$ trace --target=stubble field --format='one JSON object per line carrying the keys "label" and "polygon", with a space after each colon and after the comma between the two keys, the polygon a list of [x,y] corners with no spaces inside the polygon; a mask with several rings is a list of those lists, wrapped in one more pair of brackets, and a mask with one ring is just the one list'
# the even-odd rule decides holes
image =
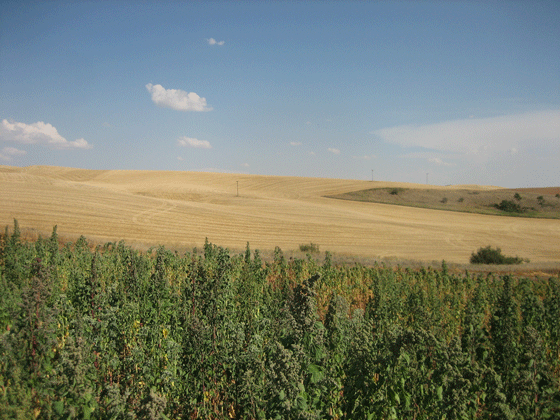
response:
{"label": "stubble field", "polygon": [[[127,244],[140,247],[161,244],[178,249],[189,249],[202,246],[206,237],[210,242],[235,250],[242,250],[248,241],[252,249],[271,251],[278,245],[284,251],[297,250],[300,244],[319,244],[321,252],[330,251],[336,255],[368,260],[383,259],[429,262],[445,260],[452,263],[466,264],[472,252],[483,246],[500,247],[505,255],[517,255],[532,261],[526,268],[549,270],[558,268],[560,261],[560,220],[485,215],[335,199],[326,197],[374,188],[426,189],[426,185],[316,178],[305,178],[193,172],[101,170],[97,171],[56,167],[20,167],[0,166],[0,225],[11,226],[16,218],[22,229],[32,229],[43,236],[49,236],[55,224],[60,235],[74,239],[81,235],[98,242],[125,240]],[[443,196],[457,190],[482,191],[501,191],[498,187],[476,186],[431,187],[441,191]]]}

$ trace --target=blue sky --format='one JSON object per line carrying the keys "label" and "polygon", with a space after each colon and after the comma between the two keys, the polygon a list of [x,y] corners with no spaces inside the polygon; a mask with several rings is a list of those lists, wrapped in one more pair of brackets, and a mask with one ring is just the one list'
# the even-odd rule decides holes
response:
{"label": "blue sky", "polygon": [[2,2],[0,17],[0,164],[17,166],[54,165],[96,169],[137,169],[184,170],[357,179],[426,183],[427,173],[431,184],[482,184],[509,187],[559,186],[560,178],[560,1],[279,2],[141,2],[121,1]]}

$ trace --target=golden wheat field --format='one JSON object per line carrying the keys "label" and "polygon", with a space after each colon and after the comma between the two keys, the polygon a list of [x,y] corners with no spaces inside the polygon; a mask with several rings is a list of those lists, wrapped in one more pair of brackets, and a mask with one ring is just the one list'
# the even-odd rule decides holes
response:
{"label": "golden wheat field", "polygon": [[[241,251],[248,241],[252,249],[271,250],[278,246],[284,251],[297,249],[300,244],[318,243],[322,252],[371,258],[400,258],[409,260],[466,263],[472,252],[482,246],[490,245],[500,247],[504,253],[530,259],[532,263],[546,263],[555,265],[560,263],[560,220],[552,220],[482,215],[332,199],[325,196],[377,187],[426,188],[422,185],[333,179],[168,171],[88,170],[45,166],[21,167],[0,166],[0,224],[11,227],[15,218],[22,229],[32,228],[45,237],[51,234],[54,225],[58,225],[58,234],[70,237],[82,235],[97,241],[124,241],[130,245],[157,245],[188,248],[203,245],[206,237],[211,243]],[[463,188],[488,190],[496,187],[468,186],[432,187],[450,189]]]}

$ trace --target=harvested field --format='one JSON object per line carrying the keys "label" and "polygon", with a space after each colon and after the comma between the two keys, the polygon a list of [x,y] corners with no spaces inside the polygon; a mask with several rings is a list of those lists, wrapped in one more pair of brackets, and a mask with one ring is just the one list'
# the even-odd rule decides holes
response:
{"label": "harvested field", "polygon": [[[515,255],[530,259],[531,263],[557,267],[560,262],[560,220],[484,215],[335,199],[326,197],[373,188],[400,188],[412,190],[425,190],[425,185],[349,180],[167,171],[100,171],[53,167],[18,167],[0,166],[0,224],[11,226],[16,218],[22,228],[31,228],[46,237],[57,224],[59,234],[68,237],[83,235],[95,241],[124,240],[133,247],[161,244],[183,250],[202,246],[206,237],[210,242],[236,250],[242,250],[248,241],[252,249],[271,250],[277,245],[285,251],[298,249],[300,244],[317,243],[322,251],[368,259],[383,258],[424,261],[468,262],[471,253],[482,246],[500,247],[506,255]],[[444,196],[461,190],[481,193],[498,187],[468,186],[432,187]],[[547,200],[557,199],[552,195]]]}

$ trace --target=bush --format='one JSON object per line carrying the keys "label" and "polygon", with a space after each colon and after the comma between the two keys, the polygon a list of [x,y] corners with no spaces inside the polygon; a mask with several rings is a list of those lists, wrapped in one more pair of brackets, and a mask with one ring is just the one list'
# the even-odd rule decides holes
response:
{"label": "bush", "polygon": [[545,204],[545,200],[543,196],[541,195],[542,196],[538,196],[537,199],[539,205],[542,206]]}
{"label": "bush", "polygon": [[448,201],[447,197],[443,197],[441,201],[441,203],[446,204]]}
{"label": "bush", "polygon": [[398,195],[401,190],[400,188],[393,188],[390,190],[390,194],[393,195]]}
{"label": "bush", "polygon": [[521,264],[523,261],[523,259],[516,257],[508,257],[503,255],[500,248],[493,249],[491,246],[488,246],[484,248],[479,248],[476,254],[474,253],[471,254],[470,262],[473,264]]}
{"label": "bush", "polygon": [[301,252],[308,252],[315,253],[319,253],[319,245],[317,244],[312,243],[308,244],[303,244],[299,245],[299,248]]}
{"label": "bush", "polygon": [[517,201],[521,201],[522,198],[520,194],[519,193],[515,193],[514,197]]}
{"label": "bush", "polygon": [[524,212],[519,204],[509,200],[501,200],[503,201],[499,204],[494,204],[494,207],[502,211],[508,212],[512,212],[521,213]]}

